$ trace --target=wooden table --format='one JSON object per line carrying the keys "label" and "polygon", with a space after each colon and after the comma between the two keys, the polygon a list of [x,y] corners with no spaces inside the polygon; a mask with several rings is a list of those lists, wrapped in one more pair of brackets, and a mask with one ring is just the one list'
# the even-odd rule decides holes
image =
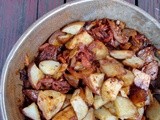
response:
{"label": "wooden table", "polygon": [[[73,0],[0,0],[0,73],[1,73],[5,60],[14,44],[26,29],[34,22],[40,17],[44,14],[53,9],[67,2],[71,1]],[[146,11],[154,17],[159,21],[160,21],[160,0],[125,0],[127,1],[138,6]]]}

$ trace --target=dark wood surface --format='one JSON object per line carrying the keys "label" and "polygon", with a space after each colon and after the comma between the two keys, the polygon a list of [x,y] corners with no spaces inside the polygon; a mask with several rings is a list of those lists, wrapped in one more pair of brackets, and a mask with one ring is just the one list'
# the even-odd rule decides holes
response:
{"label": "dark wood surface", "polygon": [[[1,75],[2,68],[7,57],[10,51],[14,44],[26,29],[35,21],[40,17],[49,11],[57,7],[58,6],[63,4],[67,2],[74,1],[72,0],[0,0],[0,73]],[[125,0],[140,7],[146,11],[154,17],[159,21],[160,21],[160,0]]]}

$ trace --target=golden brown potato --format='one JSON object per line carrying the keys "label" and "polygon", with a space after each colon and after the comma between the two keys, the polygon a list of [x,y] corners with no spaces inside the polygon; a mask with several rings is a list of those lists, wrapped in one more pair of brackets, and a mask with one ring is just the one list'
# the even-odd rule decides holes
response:
{"label": "golden brown potato", "polygon": [[92,91],[86,86],[85,89],[85,97],[86,101],[89,106],[92,106],[93,102],[94,104],[94,99]]}
{"label": "golden brown potato", "polygon": [[89,46],[89,50],[91,51],[95,54],[96,60],[100,60],[103,59],[109,54],[108,49],[102,42],[98,41],[93,41]]}
{"label": "golden brown potato", "polygon": [[38,105],[40,110],[42,111],[43,115],[46,119],[51,119],[61,108],[62,107],[66,97],[67,96],[59,92],[52,90],[46,90],[44,91],[40,91],[38,95],[37,103]]}
{"label": "golden brown potato", "polygon": [[35,63],[31,63],[33,64],[30,64],[28,68],[28,72],[29,80],[33,88],[37,89],[37,84],[39,81],[40,80],[44,77],[44,75],[42,71],[37,67]]}
{"label": "golden brown potato", "polygon": [[96,118],[100,120],[118,120],[118,118],[110,113],[108,110],[103,107],[101,108],[100,108],[96,110],[95,111],[94,113]]}
{"label": "golden brown potato", "polygon": [[149,120],[160,120],[160,105],[158,101],[154,98],[150,105],[147,107],[146,114],[147,118],[149,118]]}
{"label": "golden brown potato", "polygon": [[124,82],[124,85],[122,86],[126,87],[132,85],[134,81],[135,76],[134,75],[130,70],[124,69],[126,70],[126,74],[120,75],[116,77]]}
{"label": "golden brown potato", "polygon": [[32,104],[24,108],[23,109],[22,111],[24,115],[34,120],[41,120],[40,117],[40,116],[37,105],[34,103],[32,103]]}
{"label": "golden brown potato", "polygon": [[118,59],[124,59],[131,58],[134,54],[134,52],[130,50],[112,50],[111,52],[110,50],[110,55],[115,58]]}
{"label": "golden brown potato", "polygon": [[133,68],[139,68],[143,67],[144,63],[144,62],[141,58],[134,56],[133,57],[123,60],[122,63],[127,66],[129,66]]}
{"label": "golden brown potato", "polygon": [[59,69],[56,73],[56,74],[53,75],[53,78],[58,79],[61,77],[66,70],[68,66],[68,64],[62,64]]}
{"label": "golden brown potato", "polygon": [[94,97],[94,101],[93,105],[95,109],[97,109],[101,107],[108,102],[110,101],[108,100],[103,100],[101,96],[99,95],[95,95]]}
{"label": "golden brown potato", "polygon": [[54,32],[51,36],[48,41],[49,43],[50,44],[55,46],[59,46],[58,47],[63,45],[58,41],[58,36],[65,35],[65,33],[61,32],[63,31],[58,30]]}
{"label": "golden brown potato", "polygon": [[83,120],[95,120],[94,110],[95,109],[91,108],[89,109],[87,114]]}
{"label": "golden brown potato", "polygon": [[138,113],[137,109],[131,101],[127,98],[119,96],[117,96],[116,100],[114,102],[116,110],[116,113],[120,119],[136,119],[138,117]]}
{"label": "golden brown potato", "polygon": [[57,37],[57,41],[62,44],[64,44],[69,41],[72,37],[74,35],[68,34],[64,34],[66,35],[61,35]]}
{"label": "golden brown potato", "polygon": [[72,75],[68,74],[64,74],[64,76],[70,85],[76,88],[77,88],[77,87],[79,83],[79,79],[75,77]]}
{"label": "golden brown potato", "polygon": [[52,120],[73,120],[71,119],[76,120],[77,120],[76,114],[75,113],[72,107],[73,106],[69,106],[67,107],[63,110],[56,114],[55,117],[52,118]]}
{"label": "golden brown potato", "polygon": [[119,97],[120,96],[128,98],[127,93],[126,95],[126,90],[125,92],[122,88],[120,91]]}
{"label": "golden brown potato", "polygon": [[72,39],[65,44],[66,48],[70,49],[74,49],[79,43],[81,43],[85,45],[89,45],[94,39],[91,37],[93,36],[91,36],[85,31],[84,31],[79,34],[74,36],[73,39]]}
{"label": "golden brown potato", "polygon": [[114,101],[116,98],[119,92],[123,85],[123,81],[119,81],[118,79],[114,78],[110,78],[106,80],[103,84],[101,90],[101,94],[103,99],[105,100]]}
{"label": "golden brown potato", "polygon": [[128,42],[124,44],[120,44],[120,48],[124,50],[127,50],[133,45],[129,42]]}
{"label": "golden brown potato", "polygon": [[78,33],[79,31],[80,33],[80,31],[84,25],[86,23],[84,22],[73,22],[75,23],[71,23],[66,26],[62,29],[62,32],[64,32],[74,35]]}
{"label": "golden brown potato", "polygon": [[85,102],[84,98],[82,96],[81,98],[80,92],[81,94],[81,90],[80,89],[76,89],[78,90],[74,90],[76,91],[74,92],[70,101],[73,108],[75,112],[78,119],[79,120],[81,120],[87,115],[88,111],[88,107],[86,103]]}
{"label": "golden brown potato", "polygon": [[61,110],[65,108],[70,105],[70,100],[72,96],[72,94],[66,94],[66,98],[61,109]]}
{"label": "golden brown potato", "polygon": [[147,92],[147,91],[135,86],[132,86],[130,90],[130,94],[129,97],[132,102],[136,107],[140,108],[145,106],[145,102],[147,98],[148,93]]}
{"label": "golden brown potato", "polygon": [[113,77],[125,74],[126,72],[122,64],[116,60],[108,56],[107,56],[105,60],[101,60],[99,61],[101,69],[101,71],[105,73],[107,76],[108,77]]}
{"label": "golden brown potato", "polygon": [[90,74],[90,76],[85,80],[85,84],[89,87],[90,90],[92,90],[92,92],[99,95],[100,93],[100,89],[104,80],[104,73],[93,73],[95,74]]}
{"label": "golden brown potato", "polygon": [[123,90],[127,96],[129,95],[130,91],[130,86],[126,86],[128,87],[124,87],[120,90]]}

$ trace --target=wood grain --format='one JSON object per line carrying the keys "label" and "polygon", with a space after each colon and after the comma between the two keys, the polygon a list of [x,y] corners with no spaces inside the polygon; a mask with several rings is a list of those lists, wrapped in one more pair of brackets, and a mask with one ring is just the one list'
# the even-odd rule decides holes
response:
{"label": "wood grain", "polygon": [[160,22],[160,0],[139,0],[138,5],[138,6],[146,11],[151,15],[154,17]]}
{"label": "wood grain", "polygon": [[[130,3],[135,4],[135,0],[124,0]],[[75,1],[73,0],[66,0],[66,2]]]}
{"label": "wood grain", "polygon": [[64,4],[64,0],[39,0],[38,3],[38,19],[40,17],[49,11],[63,4]]}
{"label": "wood grain", "polygon": [[15,43],[22,34],[36,19],[36,18],[37,0],[0,0],[0,74],[3,66],[7,56],[9,52]]}
{"label": "wood grain", "polygon": [[135,4],[135,0],[124,0],[130,3]]}

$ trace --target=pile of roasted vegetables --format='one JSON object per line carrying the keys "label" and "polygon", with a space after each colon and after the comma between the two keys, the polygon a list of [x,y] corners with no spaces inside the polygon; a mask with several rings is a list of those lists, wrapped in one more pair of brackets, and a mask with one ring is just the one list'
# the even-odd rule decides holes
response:
{"label": "pile of roasted vegetables", "polygon": [[153,96],[152,83],[157,80],[159,61],[155,55],[155,53],[160,53],[150,42],[146,37],[135,30],[126,27],[124,23],[118,20],[111,20],[106,18],[97,20],[84,22],[83,21],[71,23],[53,33],[44,44],[39,47],[38,54],[32,62],[26,54],[25,67],[20,72],[20,78],[23,82],[23,87],[22,92],[24,96],[24,103],[22,106],[22,112],[26,117],[26,119],[41,120],[119,120],[117,119],[126,120],[160,120],[160,104]]}

